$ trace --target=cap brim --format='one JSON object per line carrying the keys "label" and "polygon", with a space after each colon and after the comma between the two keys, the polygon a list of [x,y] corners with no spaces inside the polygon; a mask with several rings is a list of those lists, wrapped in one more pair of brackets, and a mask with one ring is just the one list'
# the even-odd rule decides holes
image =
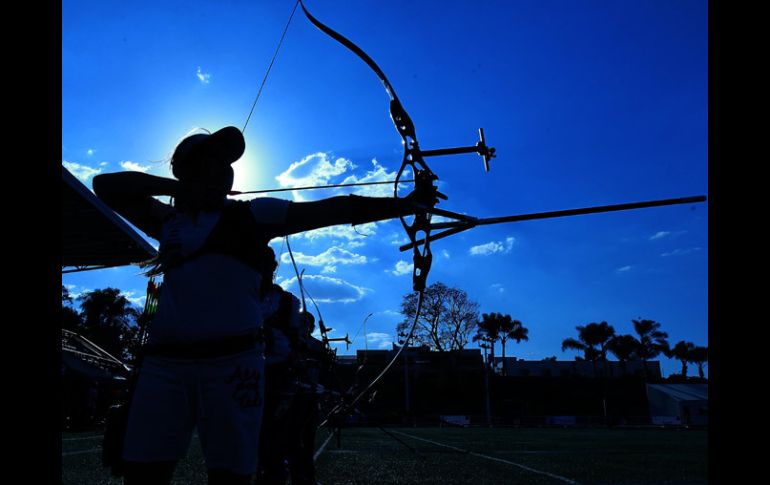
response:
{"label": "cap brim", "polygon": [[240,159],[245,150],[245,142],[242,132],[236,127],[232,126],[228,126],[213,133],[204,139],[196,149],[205,152],[222,161],[231,164]]}

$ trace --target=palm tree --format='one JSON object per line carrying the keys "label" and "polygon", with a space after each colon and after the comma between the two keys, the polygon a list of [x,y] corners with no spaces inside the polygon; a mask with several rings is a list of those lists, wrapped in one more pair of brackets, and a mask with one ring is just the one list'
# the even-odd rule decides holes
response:
{"label": "palm tree", "polygon": [[603,362],[604,375],[607,376],[607,344],[615,334],[615,329],[605,321],[598,323],[587,324],[586,328],[592,327],[589,331],[591,336],[600,348],[600,357]]}
{"label": "palm tree", "polygon": [[494,343],[500,338],[501,322],[502,315],[498,313],[482,313],[482,320],[477,323],[477,333],[472,339],[474,342],[481,341],[489,345],[492,362],[494,363]]}
{"label": "palm tree", "polygon": [[626,373],[626,362],[636,355],[636,353],[641,343],[636,338],[631,335],[617,335],[610,339],[607,344],[607,349],[618,358],[624,376]]}
{"label": "palm tree", "polygon": [[648,374],[647,367],[647,360],[656,357],[662,352],[666,355],[669,350],[669,345],[667,341],[668,334],[660,330],[661,324],[652,320],[647,320],[640,317],[639,320],[632,320],[635,331],[639,336],[640,345],[637,352],[638,357],[642,359],[645,370],[645,374]]}
{"label": "palm tree", "polygon": [[600,359],[604,361],[604,370],[606,375],[606,354],[608,341],[613,337],[615,332],[614,328],[605,321],[599,323],[592,322],[584,326],[576,326],[578,333],[578,340],[570,338],[564,340],[562,344],[562,352],[567,349],[582,350],[586,359],[593,361],[594,373],[596,373],[596,360]]}
{"label": "palm tree", "polygon": [[518,344],[522,340],[528,340],[528,330],[523,325],[521,321],[513,320],[509,314],[501,315],[498,313],[500,320],[499,335],[498,337],[501,342],[502,349],[503,371],[503,375],[507,375],[506,361],[505,356],[507,339],[514,339]]}
{"label": "palm tree", "polygon": [[689,358],[689,362],[697,364],[700,378],[704,378],[703,365],[707,362],[708,358],[708,348],[701,346],[696,346],[691,350]]}
{"label": "palm tree", "polygon": [[692,342],[687,342],[683,340],[677,343],[670,351],[670,357],[674,358],[680,361],[682,365],[682,370],[681,374],[686,380],[687,374],[687,364],[691,359],[691,354],[695,346]]}

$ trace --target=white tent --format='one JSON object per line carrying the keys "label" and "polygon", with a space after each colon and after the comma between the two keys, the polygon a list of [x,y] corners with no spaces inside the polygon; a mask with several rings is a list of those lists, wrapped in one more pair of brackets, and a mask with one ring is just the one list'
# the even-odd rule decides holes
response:
{"label": "white tent", "polygon": [[647,393],[650,415],[654,424],[708,425],[708,384],[647,384]]}
{"label": "white tent", "polygon": [[131,370],[129,366],[100,347],[79,334],[62,328],[62,366],[67,368],[82,376],[101,381],[115,380],[124,381]]}
{"label": "white tent", "polygon": [[155,249],[127,223],[101,201],[62,165],[62,273],[128,265],[150,259],[157,254]]}

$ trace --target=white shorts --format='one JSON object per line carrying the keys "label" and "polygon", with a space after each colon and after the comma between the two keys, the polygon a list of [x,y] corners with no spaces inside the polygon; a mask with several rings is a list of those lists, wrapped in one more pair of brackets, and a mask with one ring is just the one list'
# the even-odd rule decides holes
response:
{"label": "white shorts", "polygon": [[193,430],[197,427],[207,468],[221,468],[237,474],[251,474],[256,471],[259,439],[264,399],[264,365],[263,348],[220,358],[187,360],[152,356],[144,359],[130,408],[123,455],[125,460],[141,462],[176,461],[186,457]]}

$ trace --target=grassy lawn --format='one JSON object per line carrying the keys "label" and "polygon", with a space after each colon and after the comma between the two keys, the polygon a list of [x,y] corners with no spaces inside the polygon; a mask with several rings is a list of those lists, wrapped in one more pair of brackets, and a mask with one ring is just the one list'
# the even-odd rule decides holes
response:
{"label": "grassy lawn", "polygon": [[[316,463],[318,480],[323,484],[496,484],[539,485],[576,483],[586,485],[684,485],[707,484],[707,430],[645,429],[593,429],[529,428],[507,429],[469,428],[388,428],[384,431],[377,428],[351,428],[342,430],[340,448],[334,438],[328,442]],[[100,434],[92,433],[62,433],[62,484],[121,484],[122,480],[110,477],[109,471],[101,467]],[[194,438],[186,459],[181,462],[175,474],[174,484],[206,484],[205,468],[198,440]],[[328,435],[324,430],[317,438],[317,448],[323,444]]]}

